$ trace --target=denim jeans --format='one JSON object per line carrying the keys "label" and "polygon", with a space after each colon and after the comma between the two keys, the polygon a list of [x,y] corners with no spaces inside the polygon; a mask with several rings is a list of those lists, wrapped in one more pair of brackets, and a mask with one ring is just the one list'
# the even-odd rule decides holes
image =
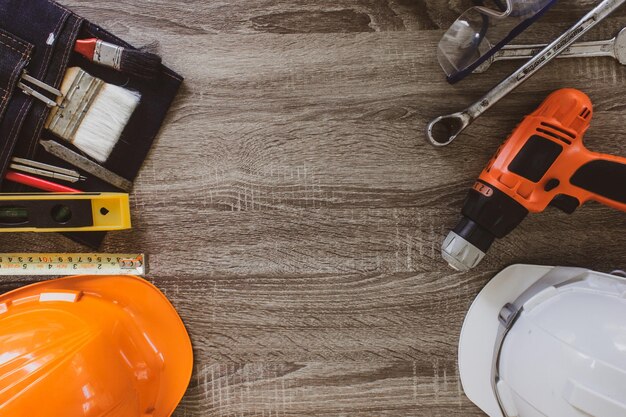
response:
{"label": "denim jeans", "polygon": [[[55,2],[47,0],[0,0],[0,183],[3,191],[28,191],[25,187],[2,181],[11,158],[17,156],[68,168],[74,168],[45,152],[39,144],[40,139],[60,140],[43,128],[50,109],[43,103],[22,93],[17,84],[23,71],[53,87],[58,88],[68,67],[78,65],[91,74],[109,83],[116,84],[141,93],[141,100],[108,160],[103,164],[106,168],[132,181],[136,176],[158,132],[166,113],[182,82],[182,77],[164,66],[159,79],[150,81],[139,79],[90,62],[72,51],[76,40],[95,37],[128,48],[132,46]],[[83,191],[121,191],[87,174],[88,180],[79,184]],[[72,233],[73,238],[94,247],[98,246],[103,237],[103,233]],[[72,148],[71,144],[61,141],[65,145]]]}

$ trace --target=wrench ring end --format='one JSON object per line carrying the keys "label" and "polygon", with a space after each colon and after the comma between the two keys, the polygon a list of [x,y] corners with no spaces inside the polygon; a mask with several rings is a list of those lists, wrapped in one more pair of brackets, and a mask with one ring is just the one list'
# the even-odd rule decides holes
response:
{"label": "wrench ring end", "polygon": [[470,123],[470,116],[464,112],[459,112],[447,115],[440,116],[430,122],[427,128],[427,137],[430,143],[435,146],[440,147],[446,146],[453,142],[456,138]]}

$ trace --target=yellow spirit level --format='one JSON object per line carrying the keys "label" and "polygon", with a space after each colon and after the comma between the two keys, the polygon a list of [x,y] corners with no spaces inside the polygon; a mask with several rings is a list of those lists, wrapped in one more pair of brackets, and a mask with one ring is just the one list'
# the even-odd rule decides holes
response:
{"label": "yellow spirit level", "polygon": [[23,194],[0,194],[0,232],[59,232],[110,231],[127,229],[131,227],[129,203],[128,194],[120,193],[27,193]]}

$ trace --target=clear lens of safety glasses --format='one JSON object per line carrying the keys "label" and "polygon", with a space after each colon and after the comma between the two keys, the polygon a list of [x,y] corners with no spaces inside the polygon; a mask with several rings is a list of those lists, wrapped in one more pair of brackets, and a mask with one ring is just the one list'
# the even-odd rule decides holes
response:
{"label": "clear lens of safety glasses", "polygon": [[438,60],[451,83],[461,80],[494,54],[535,21],[554,4],[557,0],[490,0],[483,6],[476,6],[467,10],[458,18],[443,36],[438,47]]}

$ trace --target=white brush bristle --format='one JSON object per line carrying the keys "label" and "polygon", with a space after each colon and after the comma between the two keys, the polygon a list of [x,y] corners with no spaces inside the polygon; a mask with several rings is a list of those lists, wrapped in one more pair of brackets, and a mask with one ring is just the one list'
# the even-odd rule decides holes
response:
{"label": "white brush bristle", "polygon": [[140,102],[141,95],[137,93],[115,85],[105,84],[93,102],[75,134],[72,142],[75,146],[100,163],[105,163],[119,139],[132,114]]}

